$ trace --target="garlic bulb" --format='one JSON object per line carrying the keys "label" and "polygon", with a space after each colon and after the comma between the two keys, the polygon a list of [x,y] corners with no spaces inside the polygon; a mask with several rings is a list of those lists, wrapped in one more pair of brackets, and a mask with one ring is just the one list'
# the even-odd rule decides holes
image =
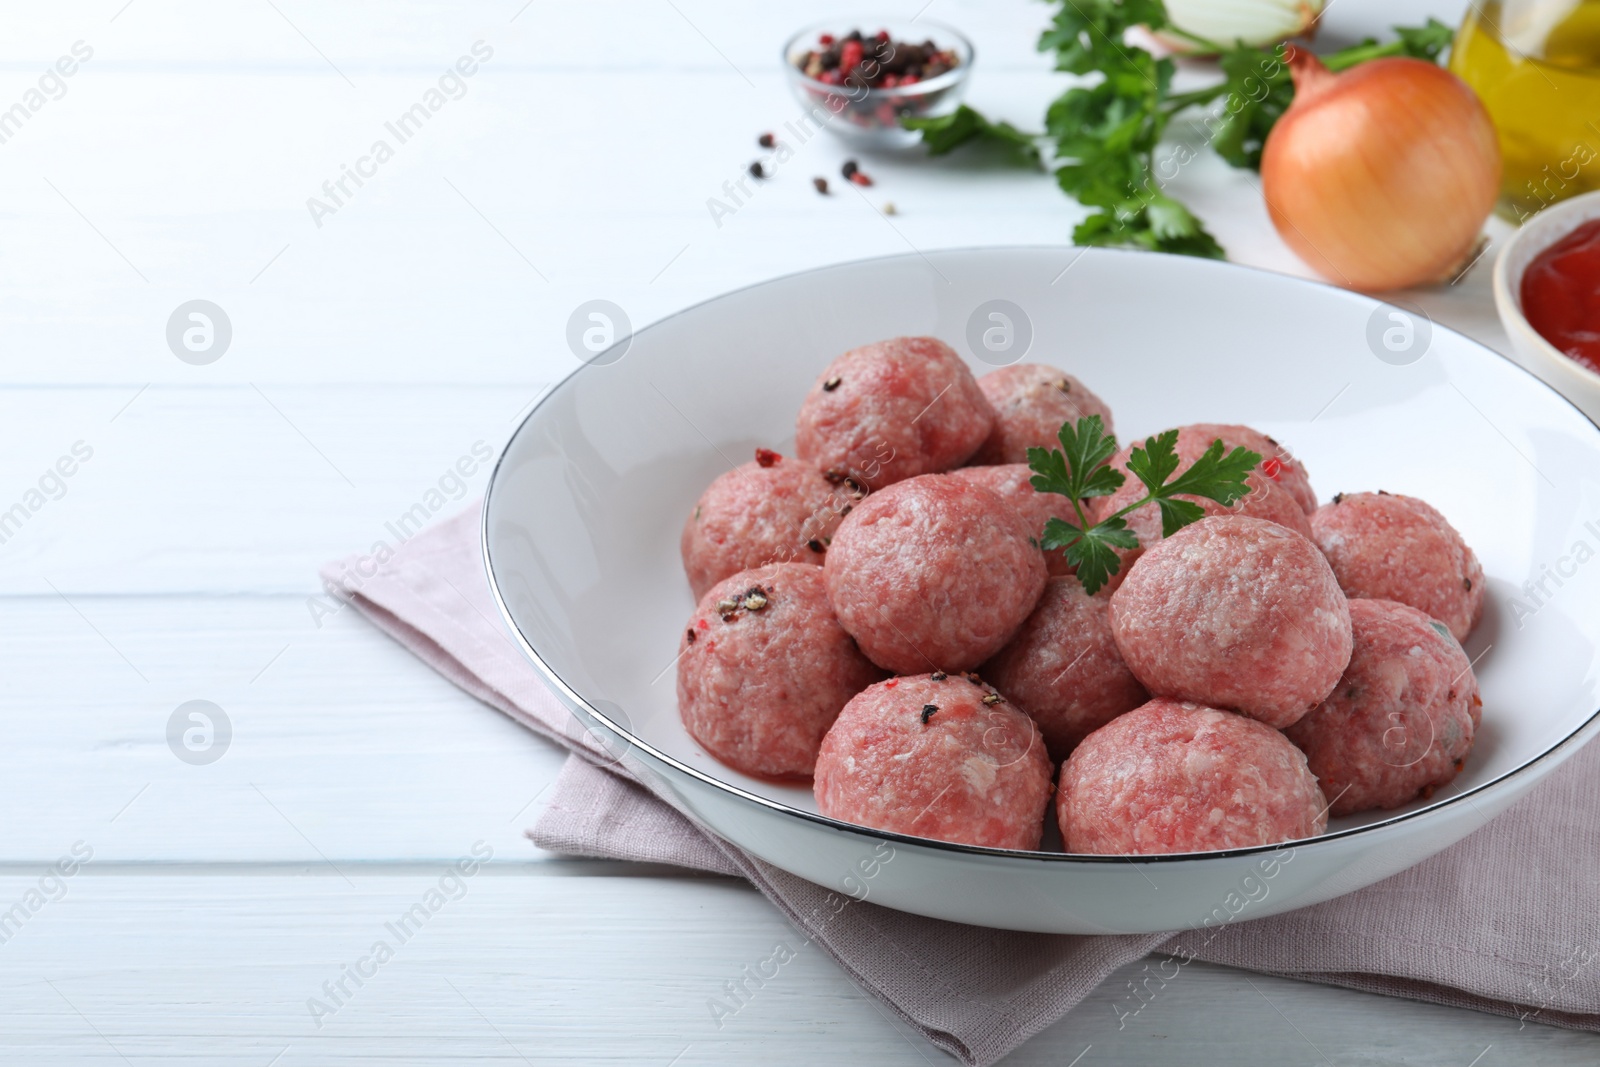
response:
{"label": "garlic bulb", "polygon": [[1227,47],[1239,43],[1257,48],[1309,33],[1323,9],[1325,0],[1165,0],[1171,29],[1156,33],[1157,37],[1176,51],[1187,54],[1203,53],[1209,50],[1171,31],[1179,30]]}

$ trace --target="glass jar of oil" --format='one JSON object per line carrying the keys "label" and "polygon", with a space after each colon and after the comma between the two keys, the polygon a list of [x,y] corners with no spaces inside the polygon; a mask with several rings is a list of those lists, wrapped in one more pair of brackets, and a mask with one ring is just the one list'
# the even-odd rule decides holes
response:
{"label": "glass jar of oil", "polygon": [[1489,0],[1470,6],[1452,48],[1450,68],[1478,93],[1497,128],[1503,159],[1502,195],[1499,212],[1517,222],[1555,201],[1600,187],[1600,0]]}

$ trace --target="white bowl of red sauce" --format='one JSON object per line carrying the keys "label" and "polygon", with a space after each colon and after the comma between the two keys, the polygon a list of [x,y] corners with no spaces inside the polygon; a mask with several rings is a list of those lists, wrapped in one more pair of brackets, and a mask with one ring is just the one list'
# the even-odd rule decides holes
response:
{"label": "white bowl of red sauce", "polygon": [[1498,312],[1521,362],[1584,411],[1591,419],[1600,422],[1600,192],[1591,192],[1545,208],[1522,226],[1503,251],[1496,266],[1493,285]]}

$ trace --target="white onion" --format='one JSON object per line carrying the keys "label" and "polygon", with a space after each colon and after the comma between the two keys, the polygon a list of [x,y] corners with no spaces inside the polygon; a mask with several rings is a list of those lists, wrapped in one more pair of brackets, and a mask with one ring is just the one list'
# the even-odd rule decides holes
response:
{"label": "white onion", "polygon": [[[1167,0],[1165,5],[1171,27],[1227,47],[1237,43],[1257,47],[1269,45],[1309,32],[1323,10],[1325,0]],[[1159,32],[1155,35],[1176,51],[1187,54],[1207,52],[1206,48],[1171,32]]]}

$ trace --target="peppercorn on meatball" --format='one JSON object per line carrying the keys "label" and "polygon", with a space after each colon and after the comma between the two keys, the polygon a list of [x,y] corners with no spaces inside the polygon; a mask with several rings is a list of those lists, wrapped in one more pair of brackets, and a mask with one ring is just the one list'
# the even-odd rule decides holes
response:
{"label": "peppercorn on meatball", "polygon": [[1035,605],[1047,577],[1045,561],[1022,522],[994,491],[948,475],[922,475],[868,495],[839,526],[824,562],[828,593],[838,619],[872,661],[896,673],[973,669],[1007,643]]}
{"label": "peppercorn on meatball", "polygon": [[948,345],[931,337],[902,337],[863,346],[842,354],[822,373],[802,404],[797,423],[796,451],[803,460],[877,490],[909,477],[948,470],[967,461],[988,436],[993,426],[994,413],[965,363]]}
{"label": "peppercorn on meatball", "polygon": [[1459,533],[1437,510],[1418,498],[1381,492],[1341,494],[1311,516],[1312,536],[1329,561],[1342,589],[1352,598],[1388,599],[1409,605],[1444,623],[1458,641],[1464,641],[1482,617],[1485,585],[1481,563]]}
{"label": "peppercorn on meatball", "polygon": [[1011,641],[980,670],[984,678],[1028,714],[1040,728],[1052,760],[1061,761],[1088,733],[1149,700],[1147,691],[1122,661],[1111,632],[1108,597],[1088,595],[1074,576],[1051,577],[1037,606]]}
{"label": "peppercorn on meatball", "polygon": [[695,597],[700,598],[713,584],[737,572],[777,561],[821,564],[828,541],[842,518],[861,496],[846,483],[833,484],[813,465],[764,449],[756,449],[756,459],[718,476],[702,494],[684,525],[680,539],[680,549],[686,574]]}
{"label": "peppercorn on meatball", "polygon": [[1111,629],[1124,662],[1151,693],[1237,711],[1278,728],[1289,726],[1324,701],[1351,659],[1352,633],[1348,603],[1324,557],[1309,540],[1277,523],[1237,515],[1202,519],[1148,548],[1110,599]]}
{"label": "peppercorn on meatball", "polygon": [[[1050,518],[1058,518],[1077,523],[1072,502],[1068,497],[1055,493],[1042,493],[1033,488],[1031,481],[1033,473],[1025,462],[995,466],[971,466],[949,472],[949,477],[991,489],[999,495],[1023,522],[1034,540],[1039,541]],[[1044,553],[1048,571],[1052,574],[1069,574],[1074,570],[1067,561],[1063,550],[1058,549]]]}
{"label": "peppercorn on meatball", "polygon": [[1320,706],[1285,731],[1287,737],[1305,752],[1311,769],[1317,776],[1335,815],[1399,807],[1453,780],[1473,745],[1482,703],[1470,660],[1446,627],[1417,609],[1394,601],[1358,598],[1349,601],[1355,645],[1351,660],[1333,693]]}
{"label": "peppercorn on meatball", "polygon": [[818,810],[825,816],[876,829],[979,846],[1035,850],[1040,843],[1054,772],[1041,736],[1030,719],[972,676],[935,673],[889,679],[868,687],[849,701],[824,739],[817,759],[814,787]]}
{"label": "peppercorn on meatball", "polygon": [[823,736],[850,697],[884,676],[860,651],[836,620],[828,602],[822,568],[812,564],[780,563],[738,573],[715,585],[700,602],[680,638],[677,678],[678,707],[687,732],[717,759],[743,773],[773,779],[810,777]]}
{"label": "peppercorn on meatball", "polygon": [[1044,364],[1017,364],[995,370],[978,378],[978,384],[996,414],[993,429],[971,462],[978,465],[1027,463],[1027,448],[1059,449],[1058,433],[1063,424],[1098,414],[1107,433],[1114,433],[1110,407],[1075,377]]}
{"label": "peppercorn on meatball", "polygon": [[1211,851],[1266,845],[1314,836],[1326,830],[1326,803],[1304,755],[1279,732],[1255,720],[1199,704],[1157,698],[1089,734],[1062,766],[1056,808],[1066,851],[1075,853],[1137,855]]}

